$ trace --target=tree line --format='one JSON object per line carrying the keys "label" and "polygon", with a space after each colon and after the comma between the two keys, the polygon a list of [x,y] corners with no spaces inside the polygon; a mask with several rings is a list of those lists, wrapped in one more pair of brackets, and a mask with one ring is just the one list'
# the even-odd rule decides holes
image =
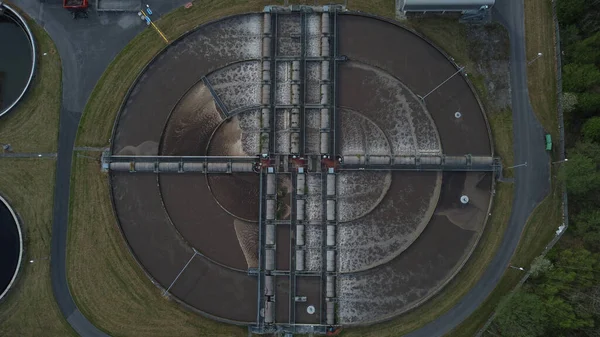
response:
{"label": "tree line", "polygon": [[567,162],[562,163],[559,177],[566,184],[569,201],[569,228],[557,245],[544,257],[537,257],[530,267],[531,277],[519,290],[503,298],[497,309],[497,316],[488,331],[492,335],[516,337],[557,336],[600,336],[600,0],[557,0],[556,6],[561,36],[563,94],[561,98],[564,112]]}

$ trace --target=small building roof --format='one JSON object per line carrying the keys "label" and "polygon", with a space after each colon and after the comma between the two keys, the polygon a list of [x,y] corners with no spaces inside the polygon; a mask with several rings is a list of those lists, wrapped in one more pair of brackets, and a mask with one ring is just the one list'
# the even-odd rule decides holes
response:
{"label": "small building roof", "polygon": [[478,10],[483,6],[493,6],[496,0],[400,0],[401,4],[400,8],[403,11],[415,11],[419,12],[424,11],[455,11]]}

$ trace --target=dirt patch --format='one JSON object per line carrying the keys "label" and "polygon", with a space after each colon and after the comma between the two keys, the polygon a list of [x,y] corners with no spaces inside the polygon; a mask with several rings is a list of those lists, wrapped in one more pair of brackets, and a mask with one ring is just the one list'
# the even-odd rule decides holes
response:
{"label": "dirt patch", "polygon": [[[481,186],[489,185],[490,175],[483,173],[470,173],[466,173],[462,189],[452,195],[448,205],[439,205],[436,215],[446,216],[448,221],[461,228],[467,230],[477,231],[481,229],[485,219],[485,215],[489,205],[489,192],[481,188]],[[467,204],[463,204],[459,199],[466,195],[469,199]]]}
{"label": "dirt patch", "polygon": [[468,42],[468,57],[479,62],[475,63],[476,71],[482,76],[482,81],[485,87],[485,99],[486,107],[490,112],[501,111],[511,107],[510,76],[509,51],[510,51],[508,32],[499,24],[491,24],[487,25],[466,25],[466,39]]}

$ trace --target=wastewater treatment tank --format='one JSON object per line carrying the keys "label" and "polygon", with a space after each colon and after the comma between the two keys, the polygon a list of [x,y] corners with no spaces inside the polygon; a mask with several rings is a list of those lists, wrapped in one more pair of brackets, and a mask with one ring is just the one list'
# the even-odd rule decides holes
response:
{"label": "wastewater treatment tank", "polygon": [[11,287],[14,283],[18,273],[22,258],[23,246],[23,242],[22,233],[19,225],[18,218],[6,200],[0,196],[0,300],[6,295]]}
{"label": "wastewater treatment tank", "polygon": [[0,117],[4,115],[15,106],[22,99],[32,80],[35,70],[36,59],[35,48],[35,43],[31,32],[24,19],[13,9],[0,1]]}

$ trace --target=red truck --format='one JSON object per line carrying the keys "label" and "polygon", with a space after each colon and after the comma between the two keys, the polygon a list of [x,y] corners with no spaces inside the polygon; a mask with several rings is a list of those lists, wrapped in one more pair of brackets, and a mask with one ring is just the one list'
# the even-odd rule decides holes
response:
{"label": "red truck", "polygon": [[77,18],[80,13],[84,16],[82,17],[87,17],[88,0],[63,0],[63,7],[68,10],[72,12],[73,18],[73,19],[77,19]]}

